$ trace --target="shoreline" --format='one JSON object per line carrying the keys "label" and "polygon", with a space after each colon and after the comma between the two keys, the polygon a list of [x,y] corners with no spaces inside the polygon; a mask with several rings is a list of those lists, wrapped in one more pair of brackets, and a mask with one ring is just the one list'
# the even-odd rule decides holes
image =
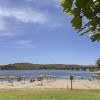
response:
{"label": "shoreline", "polygon": [[93,72],[91,73],[100,74],[100,70],[96,71]]}
{"label": "shoreline", "polygon": [[[42,86],[40,81],[36,81],[31,83],[28,81],[24,82],[26,83],[20,82],[16,82],[15,80],[12,86],[12,83],[4,82],[3,85],[0,81],[0,90],[11,90],[9,89],[14,90],[70,90],[71,86],[71,84],[70,80],[59,80],[48,82],[47,80],[43,80],[43,84]],[[93,81],[85,80],[73,80],[73,89],[76,90],[100,90],[100,82],[97,80]]]}

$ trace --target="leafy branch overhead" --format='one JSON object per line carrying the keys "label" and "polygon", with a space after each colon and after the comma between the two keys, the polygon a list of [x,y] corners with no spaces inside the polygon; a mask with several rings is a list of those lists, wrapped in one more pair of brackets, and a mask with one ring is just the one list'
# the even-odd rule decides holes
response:
{"label": "leafy branch overhead", "polygon": [[65,11],[69,16],[73,16],[71,22],[72,26],[79,32],[81,32],[81,35],[83,35],[87,34],[93,42],[94,41],[100,41],[100,0],[62,0],[61,2],[64,9],[64,13]]}

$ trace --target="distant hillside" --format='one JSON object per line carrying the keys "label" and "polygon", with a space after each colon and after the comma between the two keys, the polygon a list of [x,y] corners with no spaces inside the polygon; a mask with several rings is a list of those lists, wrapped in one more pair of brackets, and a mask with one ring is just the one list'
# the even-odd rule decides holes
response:
{"label": "distant hillside", "polygon": [[0,71],[2,69],[2,65],[0,65]]}
{"label": "distant hillside", "polygon": [[39,69],[41,65],[37,64],[25,63],[16,63],[14,64],[10,64],[3,66],[2,65],[2,70],[28,70],[35,69]]}
{"label": "distant hillside", "polygon": [[87,66],[83,65],[85,66],[81,65],[73,65],[59,64],[44,64],[46,65],[42,64],[38,64],[26,63],[14,63],[16,64],[11,64],[5,65],[0,67],[1,70],[31,70],[44,69],[56,69],[54,70],[59,69],[64,69],[64,70],[68,69],[66,70],[73,69],[71,70],[76,69],[77,70],[81,68],[86,69],[84,68],[95,67],[96,69],[96,66],[92,65],[85,65]]}

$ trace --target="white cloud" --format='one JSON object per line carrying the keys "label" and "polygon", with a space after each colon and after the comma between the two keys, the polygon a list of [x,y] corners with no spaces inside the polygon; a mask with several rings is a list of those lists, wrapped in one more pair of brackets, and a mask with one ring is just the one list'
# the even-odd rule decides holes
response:
{"label": "white cloud", "polygon": [[8,8],[3,7],[0,7],[0,17],[10,17],[10,12],[6,9]]}
{"label": "white cloud", "polygon": [[4,32],[1,32],[0,35],[0,37],[13,37],[17,35],[17,33]]}
{"label": "white cloud", "polygon": [[6,24],[2,18],[0,16],[0,30],[2,30],[2,31],[7,29],[6,26]]}
{"label": "white cloud", "polygon": [[[60,27],[62,24],[58,21],[60,20],[56,19],[56,14],[51,14],[53,13],[48,12],[48,10],[44,10],[39,8],[38,9],[30,6],[28,5],[27,5],[28,3],[25,4],[28,6],[23,5],[25,6],[22,7],[20,6],[21,7],[17,7],[12,5],[7,4],[10,6],[1,5],[0,8],[0,37],[13,37],[24,33],[25,32],[21,32],[19,31],[23,31],[25,23],[26,24],[35,24],[42,25],[44,27],[48,28],[52,27],[50,28]],[[41,3],[38,1],[42,1],[43,0],[36,1],[38,0],[27,0],[27,2],[32,2],[36,2],[42,5],[42,3],[43,3],[45,7],[46,4],[54,5],[58,5],[59,1],[60,0],[46,0],[46,1]],[[20,21],[23,26],[23,28],[20,28]],[[19,27],[16,26],[19,25]],[[9,23],[8,21],[9,19]],[[11,24],[10,22],[11,20]]]}
{"label": "white cloud", "polygon": [[33,48],[35,47],[30,46],[32,47],[24,46],[15,46],[7,45],[3,45],[5,46],[0,46],[0,47],[5,48],[13,48],[24,49]]}
{"label": "white cloud", "polygon": [[[50,17],[50,13],[39,12],[38,10],[33,10],[29,8],[10,8],[2,7],[4,8],[0,7],[0,18],[12,18],[19,21],[26,23],[36,23],[42,25],[46,24],[44,25],[46,25],[58,27],[62,24],[58,22],[52,19],[54,18]],[[4,19],[0,20],[2,21],[2,25],[0,29],[5,29],[7,23],[4,22]]]}
{"label": "white cloud", "polygon": [[47,19],[43,14],[33,11],[29,10],[30,11],[24,10],[22,10],[20,11],[17,10],[12,12],[12,16],[16,18],[18,20],[19,20],[23,22],[27,22],[25,23],[29,22],[27,23],[32,23],[45,24]]}
{"label": "white cloud", "polygon": [[15,18],[17,20],[28,23],[35,23],[42,24],[46,23],[47,18],[46,17],[46,16],[39,12],[37,12],[34,10],[33,10],[26,8],[8,8],[4,7],[6,8],[0,8],[0,17],[13,18]]}
{"label": "white cloud", "polygon": [[58,22],[54,23],[53,22],[52,27],[59,27],[63,25],[60,23],[56,23]]}
{"label": "white cloud", "polygon": [[9,37],[16,36],[20,34],[19,29],[16,29],[16,27],[10,23],[7,23],[6,18],[8,19],[9,18],[15,20],[13,21],[17,21],[27,23],[36,23],[41,25],[46,23],[47,21],[47,20],[46,16],[41,13],[34,11],[30,10],[32,9],[22,8],[12,8],[0,7],[0,37]]}
{"label": "white cloud", "polygon": [[12,45],[16,48],[31,48],[29,47],[33,48],[33,47],[30,40],[17,40],[19,41],[15,41],[10,44]]}
{"label": "white cloud", "polygon": [[19,40],[15,42],[12,44],[23,45],[25,46],[30,44],[30,40]]}
{"label": "white cloud", "polygon": [[4,45],[0,47],[11,48],[34,48],[34,46],[32,45],[30,40],[19,40],[11,42],[4,44],[2,44]]}
{"label": "white cloud", "polygon": [[[53,7],[51,6],[59,8],[61,4],[60,3],[61,0],[26,0],[26,1],[31,3],[38,4],[38,6],[42,6],[51,5],[49,6]],[[42,2],[42,3],[41,4],[41,2]]]}

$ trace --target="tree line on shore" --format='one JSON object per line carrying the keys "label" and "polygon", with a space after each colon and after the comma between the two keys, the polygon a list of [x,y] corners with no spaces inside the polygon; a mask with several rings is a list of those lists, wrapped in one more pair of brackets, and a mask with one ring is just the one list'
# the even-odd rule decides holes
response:
{"label": "tree line on shore", "polygon": [[75,65],[60,64],[39,64],[25,63],[14,63],[16,64],[11,64],[5,65],[1,66],[3,65],[0,66],[0,70],[33,70],[46,69],[55,69],[53,70],[60,69],[68,70],[72,69],[70,70],[77,69],[75,70],[83,69],[83,70],[87,68],[88,68],[92,67],[90,68],[95,67],[97,68],[97,66],[93,65],[77,65],[73,64]]}

